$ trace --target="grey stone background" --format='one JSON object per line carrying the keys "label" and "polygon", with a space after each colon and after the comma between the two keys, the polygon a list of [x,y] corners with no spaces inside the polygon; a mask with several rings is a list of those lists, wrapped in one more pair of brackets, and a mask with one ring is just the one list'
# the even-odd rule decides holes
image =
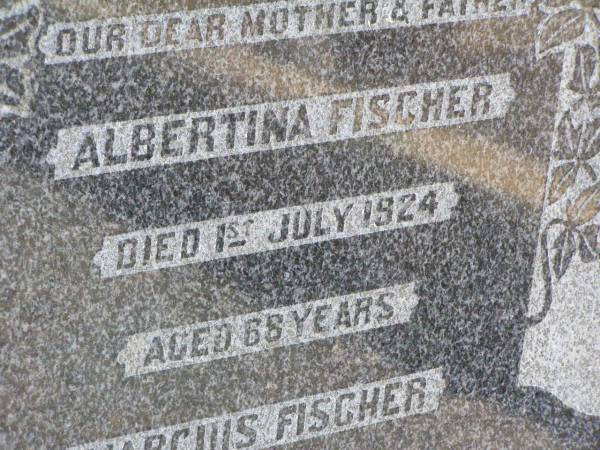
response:
{"label": "grey stone background", "polygon": [[[560,69],[559,58],[536,62],[532,44],[537,17],[532,16],[370,33],[347,34],[304,40],[50,66],[35,58],[37,89],[32,118],[0,120],[0,439],[0,449],[58,448],[234,411],[439,366],[443,367],[448,386],[437,413],[302,442],[292,448],[598,448],[600,420],[578,414],[540,390],[519,388],[516,383],[539,220]],[[505,119],[436,130],[428,130],[58,182],[44,161],[59,128],[308,96],[481,75],[510,71],[517,96]],[[449,180],[456,182],[461,198],[453,219],[444,223],[102,281],[90,262],[107,235],[395,189]],[[419,305],[410,324],[391,328],[128,379],[115,359],[130,334],[418,280]],[[47,21],[65,21],[224,5],[224,2],[81,2],[52,0],[43,3]]]}

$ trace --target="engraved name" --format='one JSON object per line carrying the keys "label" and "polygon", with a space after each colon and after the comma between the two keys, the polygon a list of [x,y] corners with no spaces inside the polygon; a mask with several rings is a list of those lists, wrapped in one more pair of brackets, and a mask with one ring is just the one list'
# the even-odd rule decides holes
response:
{"label": "engraved name", "polygon": [[75,23],[59,23],[50,25],[47,33],[40,43],[40,48],[46,56],[46,63],[51,64],[172,51],[224,46],[352,32],[381,30],[421,25],[517,16],[528,14],[530,0],[325,0],[321,1],[288,1],[190,11],[183,11],[159,15],[116,18]]}
{"label": "engraved name", "polygon": [[421,414],[426,414],[437,410],[445,384],[442,375],[440,368],[367,384],[359,384],[349,388],[320,394],[255,408],[228,415],[199,420],[93,443],[72,447],[67,450],[137,450],[160,449],[196,450],[223,449],[259,449],[293,443],[352,429]]}
{"label": "engraved name", "polygon": [[514,96],[510,83],[510,73],[430,83],[395,88],[363,91],[327,96],[206,111],[97,125],[88,125],[59,130],[57,147],[51,150],[46,161],[55,166],[55,179],[62,179],[102,174],[270,150],[392,133],[414,129],[449,126],[504,117]]}
{"label": "engraved name", "polygon": [[101,277],[112,277],[267,251],[432,223],[448,220],[458,200],[453,183],[441,183],[396,191],[266,211],[250,214],[156,229],[143,230],[121,235],[105,237],[102,250],[95,256],[94,263],[100,267]]}

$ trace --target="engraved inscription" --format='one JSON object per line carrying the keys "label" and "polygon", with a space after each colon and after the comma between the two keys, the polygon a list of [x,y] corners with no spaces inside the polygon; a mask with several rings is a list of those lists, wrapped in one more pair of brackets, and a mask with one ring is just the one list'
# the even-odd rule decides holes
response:
{"label": "engraved inscription", "polygon": [[458,199],[452,183],[443,183],[402,190],[282,209],[157,229],[143,230],[122,235],[106,237],[101,251],[95,256],[94,261],[100,268],[103,277],[111,277],[243,255],[385,231],[448,220]]}
{"label": "engraved inscription", "polygon": [[287,1],[192,11],[184,11],[161,15],[128,17],[75,23],[64,23],[52,24],[39,46],[46,55],[46,62],[50,64],[191,49],[253,43],[361,31],[372,31],[422,25],[515,16],[527,14],[531,0],[323,0],[318,2],[310,1]]}
{"label": "engraved inscription", "polygon": [[439,398],[445,386],[441,368],[367,384],[359,384],[347,389],[339,390],[260,407],[228,415],[200,420],[121,437],[101,442],[72,447],[67,450],[143,450],[159,448],[207,450],[216,448],[243,449],[259,449],[302,441],[343,431],[415,415],[433,412],[438,408]]}
{"label": "engraved inscription", "polygon": [[449,126],[504,117],[514,96],[510,83],[510,74],[504,74],[439,82],[387,89],[374,90],[201,112],[63,129],[58,132],[58,146],[49,153],[48,162],[55,165],[55,179],[78,177],[262,151],[385,134],[415,129]]}
{"label": "engraved inscription", "polygon": [[408,321],[412,312],[418,301],[412,283],[392,287],[299,304],[203,323],[139,334],[129,337],[126,348],[118,355],[118,361],[125,365],[125,376],[139,375],[251,353],[359,332],[401,323]]}

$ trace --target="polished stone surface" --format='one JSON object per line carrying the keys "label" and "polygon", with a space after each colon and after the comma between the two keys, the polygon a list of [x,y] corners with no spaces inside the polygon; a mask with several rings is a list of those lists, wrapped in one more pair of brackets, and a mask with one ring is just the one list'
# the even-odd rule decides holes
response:
{"label": "polished stone surface", "polygon": [[[288,448],[597,448],[600,441],[600,248],[599,126],[600,108],[598,40],[600,33],[594,2],[541,1],[522,15],[346,32],[188,50],[158,52],[51,64],[39,47],[52,24],[254,4],[248,1],[140,2],[49,0],[0,4],[2,19],[0,65],[1,88],[0,146],[0,448],[67,448],[440,368],[446,385],[434,411],[297,442]],[[59,180],[48,156],[59,144],[61,130],[229,108],[489,76],[508,73],[512,92],[505,111],[496,118],[360,136],[348,135],[312,143]],[[107,278],[94,262],[107,237],[219,219],[390,192],[408,192],[439,183],[451,185],[457,201],[449,217],[367,232],[261,251],[262,240],[246,254]],[[386,326],[127,377],[120,356],[131,336],[412,283],[417,300],[408,320]],[[385,205],[375,203],[374,221],[386,219]],[[22,34],[8,35],[16,22],[28,22]],[[317,114],[309,117],[314,126],[331,118]],[[39,35],[29,51],[30,35]],[[490,99],[492,109],[501,94]]]}

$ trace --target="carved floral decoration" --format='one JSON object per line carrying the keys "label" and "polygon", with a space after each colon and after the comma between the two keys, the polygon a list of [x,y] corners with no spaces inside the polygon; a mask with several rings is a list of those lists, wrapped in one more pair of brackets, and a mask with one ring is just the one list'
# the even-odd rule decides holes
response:
{"label": "carved floral decoration", "polygon": [[37,5],[38,0],[23,0],[9,3],[9,9],[0,9],[0,118],[14,116],[27,117],[31,114],[30,103],[35,89],[33,75],[30,65],[35,52],[35,45],[41,25],[41,11]]}
{"label": "carved floral decoration", "polygon": [[540,24],[537,31],[536,50],[538,58],[542,58],[552,52],[559,52],[570,46],[587,43],[597,49],[598,35],[600,28],[600,17],[598,0],[544,0],[538,4],[538,9],[547,16]]}
{"label": "carved floral decoration", "polygon": [[599,79],[600,61],[597,50],[587,45],[577,49],[572,79],[563,93],[566,105],[557,129],[554,158],[561,162],[553,171],[551,176],[548,202],[552,204],[558,201],[579,183],[591,184],[574,200],[568,200],[565,211],[565,218],[554,225],[564,227],[552,245],[555,254],[552,264],[554,275],[559,279],[565,274],[577,247],[582,261],[586,263],[599,259],[598,246],[597,217],[600,213],[600,185],[596,171],[590,161],[600,153],[600,86]]}
{"label": "carved floral decoration", "polygon": [[[600,3],[596,0],[546,0],[538,3],[538,8],[545,16],[537,29],[536,52],[538,59],[553,53],[564,52],[565,64],[559,107],[553,154],[554,165],[550,176],[547,201],[549,205],[562,204],[561,216],[553,219],[545,227],[541,235],[542,267],[545,284],[545,301],[542,311],[530,320],[535,323],[541,321],[548,311],[552,301],[553,280],[559,281],[567,272],[576,254],[583,263],[600,263],[600,174],[591,162],[600,155]],[[552,235],[552,242],[547,241]]]}

